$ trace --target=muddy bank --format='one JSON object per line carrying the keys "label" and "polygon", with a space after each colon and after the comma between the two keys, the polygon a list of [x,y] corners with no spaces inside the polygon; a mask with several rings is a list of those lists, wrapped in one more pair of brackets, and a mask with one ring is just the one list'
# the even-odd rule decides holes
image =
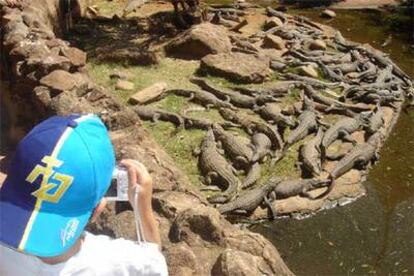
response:
{"label": "muddy bank", "polygon": [[[59,38],[62,16],[57,1],[32,1],[20,8],[3,7],[1,20],[2,30],[2,74],[9,82],[9,90],[1,90],[12,98],[13,109],[17,119],[15,123],[21,129],[23,134],[38,121],[56,114],[83,113],[91,112],[99,114],[109,129],[116,149],[117,158],[136,158],[143,161],[150,170],[155,181],[154,205],[160,221],[162,231],[163,249],[168,261],[171,275],[209,275],[213,270],[225,274],[232,274],[228,269],[235,262],[254,264],[240,269],[252,275],[258,275],[260,271],[269,274],[290,275],[292,274],[283,262],[274,246],[260,235],[245,230],[241,230],[227,222],[215,209],[207,205],[191,188],[186,177],[174,164],[170,157],[160,148],[143,128],[137,115],[109,94],[104,87],[98,85],[89,78],[85,68],[86,54]],[[132,212],[113,205],[96,225],[91,225],[90,229],[97,233],[106,233],[116,237],[130,237],[132,230]],[[229,254],[238,258],[228,258]]]}

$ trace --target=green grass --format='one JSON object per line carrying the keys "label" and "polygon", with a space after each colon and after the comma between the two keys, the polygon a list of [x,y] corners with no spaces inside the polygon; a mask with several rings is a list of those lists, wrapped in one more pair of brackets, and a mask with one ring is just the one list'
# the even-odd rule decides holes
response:
{"label": "green grass", "polygon": [[202,140],[205,134],[205,131],[199,130],[182,130],[178,132],[175,131],[175,127],[170,123],[160,121],[155,124],[148,122],[143,123],[150,131],[153,137],[166,151],[174,160],[183,171],[186,172],[191,182],[196,186],[202,186],[199,177],[199,173],[197,157],[193,156],[193,150],[199,147]]}
{"label": "green grass", "polygon": [[[188,81],[198,67],[199,62],[195,61],[187,61],[168,58],[163,58],[158,65],[144,66],[123,65],[116,63],[104,63],[93,60],[88,61],[88,70],[93,78],[100,84],[108,88],[121,99],[126,102],[130,95],[157,82],[167,82],[167,89],[182,88],[197,88],[193,84]],[[133,91],[119,91],[115,90],[115,82],[110,79],[109,76],[114,70],[121,70],[126,71],[131,74],[132,78],[128,81],[134,82],[135,87]]]}

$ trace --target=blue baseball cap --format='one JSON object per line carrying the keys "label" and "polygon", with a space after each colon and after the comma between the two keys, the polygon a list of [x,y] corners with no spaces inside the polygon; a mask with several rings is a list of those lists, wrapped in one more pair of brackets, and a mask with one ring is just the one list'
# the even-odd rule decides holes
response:
{"label": "blue baseball cap", "polygon": [[82,233],[93,211],[109,187],[115,165],[114,151],[106,128],[102,122],[96,115],[84,115],[54,116],[35,126],[18,145],[10,165],[7,177],[0,190],[0,242],[5,245],[16,249],[22,252],[42,257],[50,257],[60,255],[71,247]]}

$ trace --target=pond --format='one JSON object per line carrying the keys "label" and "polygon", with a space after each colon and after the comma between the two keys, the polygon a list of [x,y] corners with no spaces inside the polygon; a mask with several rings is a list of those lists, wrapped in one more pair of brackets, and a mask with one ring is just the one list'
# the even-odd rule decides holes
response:
{"label": "pond", "polygon": [[[253,231],[261,233],[274,243],[291,270],[298,275],[414,275],[414,269],[414,162],[414,154],[410,151],[414,150],[414,109],[404,109],[395,127],[380,153],[382,158],[371,170],[367,180],[364,184],[367,189],[367,195],[351,204],[322,212],[312,217],[302,220],[282,219],[252,227]],[[304,15],[315,21],[329,25],[341,31],[345,37],[353,41],[370,44],[386,53],[406,72],[412,77],[414,76],[414,49],[409,43],[409,34],[392,33],[392,42],[386,47],[381,46],[391,33],[387,28],[378,21],[379,14],[373,11],[337,10],[337,17],[331,20],[324,20],[319,17],[320,10],[315,9],[296,10],[291,13]]]}

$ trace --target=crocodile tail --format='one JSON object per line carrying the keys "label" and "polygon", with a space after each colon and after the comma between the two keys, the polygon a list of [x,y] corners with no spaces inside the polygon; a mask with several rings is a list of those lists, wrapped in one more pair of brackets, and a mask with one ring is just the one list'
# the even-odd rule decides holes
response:
{"label": "crocodile tail", "polygon": [[215,195],[214,195],[207,198],[208,202],[212,204],[222,204],[228,202],[230,199],[227,195],[219,194]]}
{"label": "crocodile tail", "polygon": [[314,198],[315,199],[319,199],[324,197],[330,193],[333,189],[335,185],[335,181],[334,177],[330,174],[328,178],[328,184],[329,182],[328,186],[329,185],[326,191],[319,195]]}

